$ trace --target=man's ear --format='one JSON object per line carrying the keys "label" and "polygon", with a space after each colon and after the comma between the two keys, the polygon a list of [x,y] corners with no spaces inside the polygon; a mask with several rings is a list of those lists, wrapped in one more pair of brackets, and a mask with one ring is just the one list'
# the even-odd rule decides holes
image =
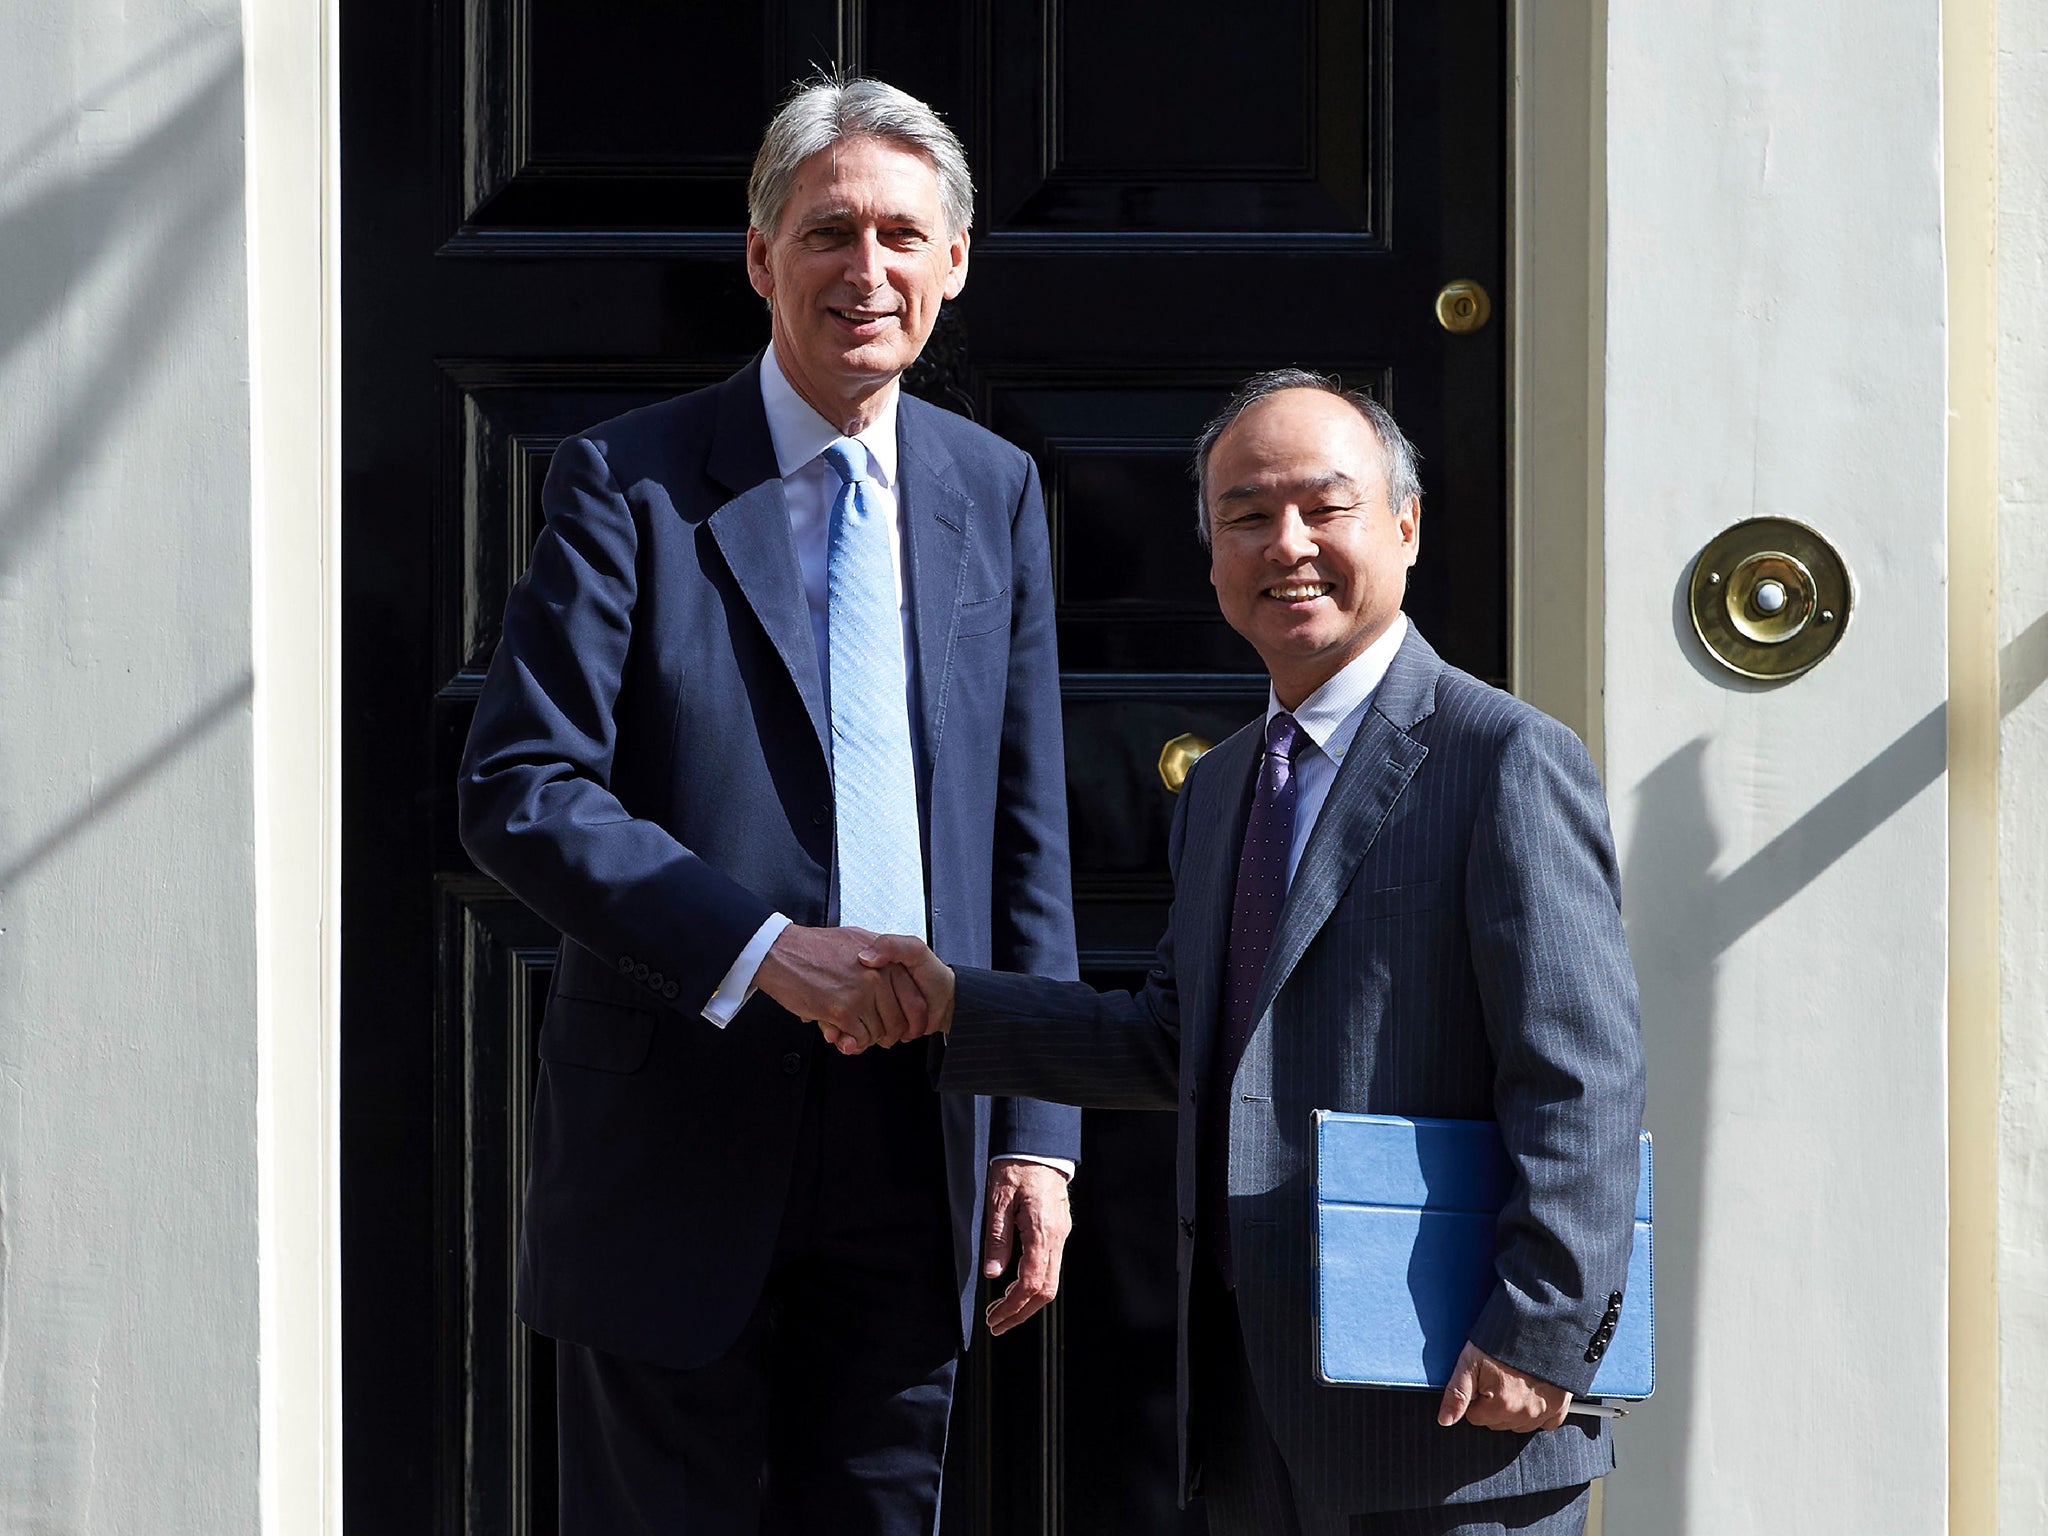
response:
{"label": "man's ear", "polygon": [[949,245],[948,253],[950,265],[943,289],[943,295],[947,300],[957,298],[964,288],[967,274],[970,240],[968,231],[963,229],[955,235]]}
{"label": "man's ear", "polygon": [[1408,563],[1411,569],[1419,554],[1420,528],[1420,497],[1411,493],[1405,500],[1398,517],[1402,542],[1406,549]]}
{"label": "man's ear", "polygon": [[758,229],[750,225],[746,234],[746,262],[748,279],[755,292],[763,298],[772,302],[774,291],[773,273],[768,261],[769,245],[766,235]]}

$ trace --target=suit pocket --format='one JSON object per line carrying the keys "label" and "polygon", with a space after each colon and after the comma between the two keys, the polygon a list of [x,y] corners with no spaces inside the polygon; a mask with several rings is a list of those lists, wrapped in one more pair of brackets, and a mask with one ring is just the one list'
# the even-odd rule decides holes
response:
{"label": "suit pocket", "polygon": [[1011,613],[1010,590],[1006,588],[991,596],[963,603],[960,607],[956,635],[962,638],[1005,630],[1009,627]]}
{"label": "suit pocket", "polygon": [[1443,886],[1440,880],[1428,880],[1396,886],[1352,892],[1338,908],[1336,920],[1370,921],[1432,911],[1443,905]]}
{"label": "suit pocket", "polygon": [[538,1048],[541,1060],[627,1075],[639,1071],[648,1059],[657,1018],[645,1009],[587,997],[556,994],[549,1003]]}

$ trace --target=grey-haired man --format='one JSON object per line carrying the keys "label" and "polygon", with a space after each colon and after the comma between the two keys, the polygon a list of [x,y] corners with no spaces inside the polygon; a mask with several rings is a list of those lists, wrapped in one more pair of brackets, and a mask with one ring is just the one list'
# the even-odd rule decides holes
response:
{"label": "grey-haired man", "polygon": [[561,445],[543,491],[548,524],[512,599],[461,770],[463,838],[475,859],[565,934],[542,1037],[519,1281],[520,1315],[557,1341],[562,1528],[566,1534],[932,1531],[952,1385],[979,1277],[1016,1270],[988,1319],[1001,1332],[1043,1306],[1057,1287],[1079,1113],[1019,1099],[939,1098],[917,1051],[843,1058],[808,1023],[901,1025],[897,985],[854,959],[876,927],[922,932],[950,958],[1058,977],[1075,974],[1047,533],[1033,464],[974,424],[901,395],[897,382],[966,278],[972,191],[959,143],[927,106],[877,81],[803,86],[770,124],[750,182],[749,279],[772,308],[772,346],[728,382],[597,426]]}

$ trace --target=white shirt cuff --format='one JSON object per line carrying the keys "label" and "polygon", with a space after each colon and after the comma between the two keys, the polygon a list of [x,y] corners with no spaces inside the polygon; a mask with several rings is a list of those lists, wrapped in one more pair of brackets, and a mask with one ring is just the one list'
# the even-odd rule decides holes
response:
{"label": "white shirt cuff", "polygon": [[793,920],[778,912],[772,914],[761,926],[733,963],[701,1011],[706,1020],[721,1028],[725,1028],[754,992],[754,979],[762,962],[776,939]]}
{"label": "white shirt cuff", "polygon": [[995,1154],[990,1159],[991,1164],[1007,1161],[1033,1163],[1051,1168],[1059,1172],[1070,1182],[1077,1172],[1077,1164],[1071,1159],[1022,1153]]}

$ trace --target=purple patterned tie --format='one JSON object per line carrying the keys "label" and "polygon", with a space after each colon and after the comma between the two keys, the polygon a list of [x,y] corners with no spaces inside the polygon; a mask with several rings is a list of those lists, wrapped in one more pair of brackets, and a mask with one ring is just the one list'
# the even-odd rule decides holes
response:
{"label": "purple patterned tie", "polygon": [[1287,886],[1297,793],[1292,761],[1302,738],[1294,717],[1282,711],[1269,720],[1256,791],[1246,827],[1236,880],[1222,1000],[1221,1025],[1210,1081],[1208,1125],[1202,1138],[1207,1208],[1204,1218],[1225,1285],[1234,1284],[1227,1214],[1227,1159],[1231,1081],[1255,1025],[1254,1010]]}

